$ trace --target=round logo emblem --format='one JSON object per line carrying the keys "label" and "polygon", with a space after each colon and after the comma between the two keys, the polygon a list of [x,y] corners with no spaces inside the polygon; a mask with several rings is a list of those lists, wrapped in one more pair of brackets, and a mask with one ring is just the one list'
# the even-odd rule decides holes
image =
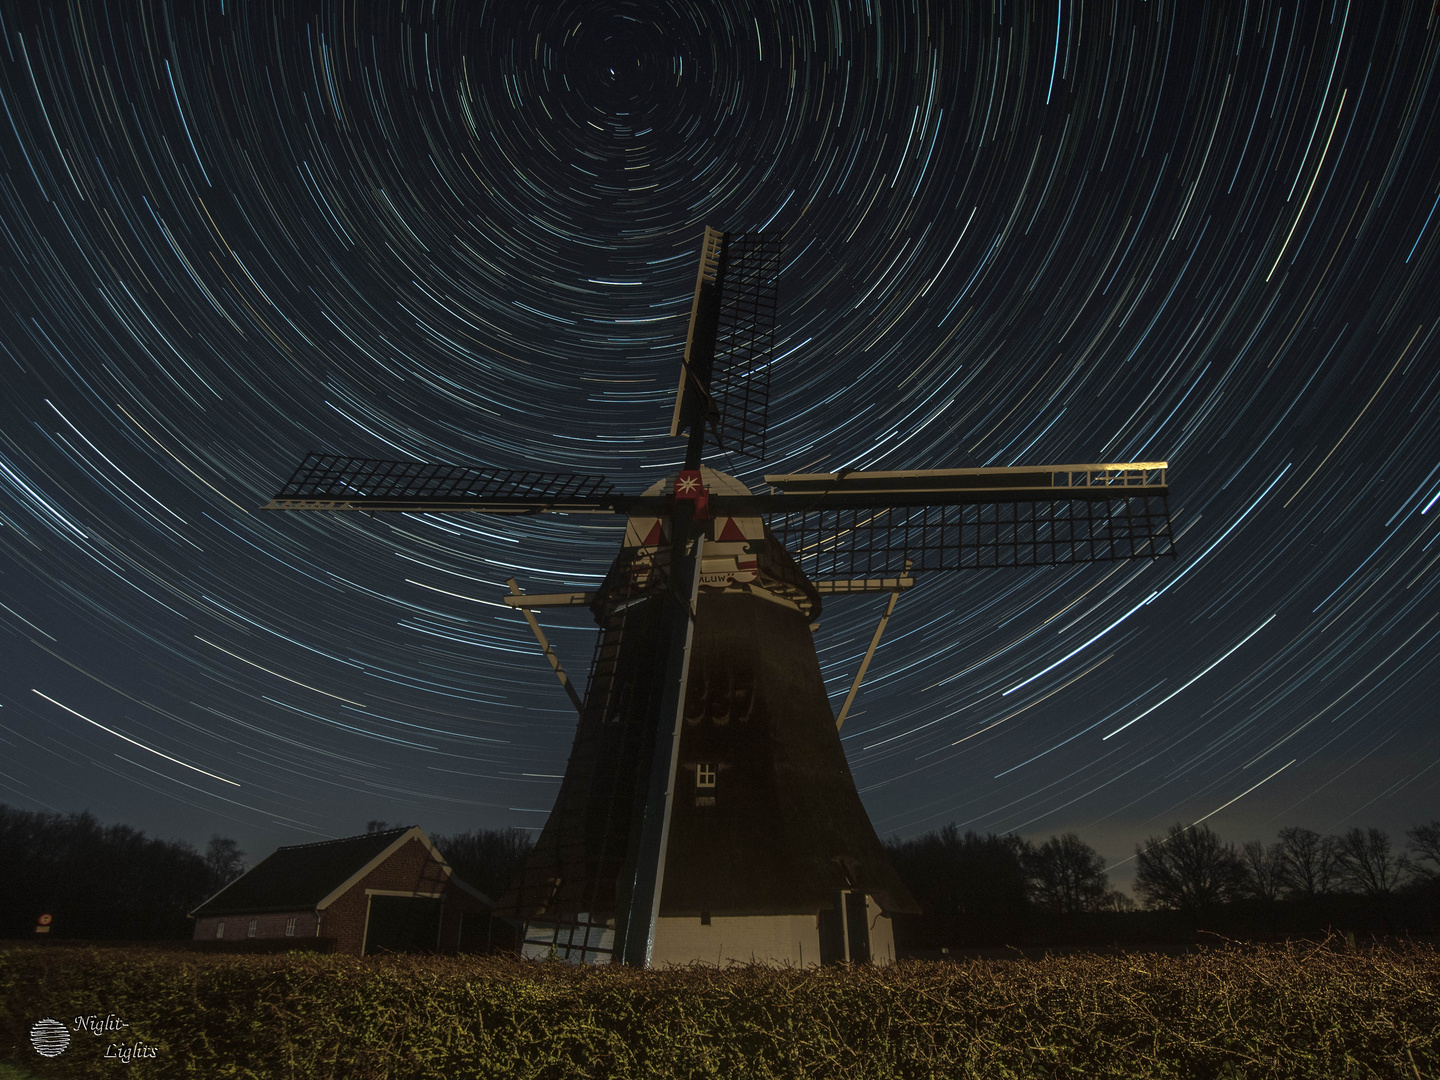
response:
{"label": "round logo emblem", "polygon": [[46,926],[50,925],[53,921],[53,916],[48,913],[39,916],[38,921],[39,925]]}
{"label": "round logo emblem", "polygon": [[46,1057],[57,1057],[67,1049],[70,1041],[69,1031],[64,1024],[51,1018],[44,1018],[35,1023],[30,1030],[30,1039],[37,1053]]}

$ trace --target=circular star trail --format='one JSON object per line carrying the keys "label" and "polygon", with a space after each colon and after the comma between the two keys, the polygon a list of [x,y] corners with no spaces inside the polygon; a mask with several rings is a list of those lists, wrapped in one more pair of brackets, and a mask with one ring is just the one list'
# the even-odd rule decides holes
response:
{"label": "circular star trail", "polygon": [[[703,226],[786,232],[767,460],[711,458],[752,484],[765,472],[1168,460],[1180,560],[930,576],[901,599],[843,735],[858,786],[880,834],[909,836],[944,824],[1041,836],[1073,829],[1117,862],[1173,820],[1206,820],[1228,839],[1272,838],[1280,826],[1405,828],[1434,816],[1439,770],[1440,377],[1434,305],[1440,256],[1437,19],[1431,4],[934,4],[682,2],[134,3],[0,5],[0,371],[1,798],[26,810],[82,810],[168,836],[236,835],[253,854],[386,818],[442,831],[543,823],[568,754],[575,716],[521,619],[499,602],[512,576],[529,592],[594,587],[617,550],[622,524],[604,519],[258,513],[306,451],[600,474],[637,493],[675,468],[683,448],[667,434]],[[815,641],[837,701],[859,665],[883,600],[831,600]],[[552,612],[542,623],[581,683],[594,645],[586,619]]]}

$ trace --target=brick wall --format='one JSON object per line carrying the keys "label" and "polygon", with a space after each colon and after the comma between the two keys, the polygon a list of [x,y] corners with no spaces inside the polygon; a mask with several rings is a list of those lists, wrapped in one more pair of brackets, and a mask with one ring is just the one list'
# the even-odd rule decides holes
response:
{"label": "brick wall", "polygon": [[288,920],[293,917],[296,921],[294,937],[316,937],[316,923],[313,911],[295,911],[284,913],[270,913],[251,915],[210,916],[196,919],[193,937],[197,940],[215,940],[217,925],[225,923],[224,941],[241,941],[249,939],[249,925],[252,918],[257,922],[255,938],[276,938],[285,937]]}
{"label": "brick wall", "polygon": [[362,954],[365,925],[368,908],[367,896],[363,882],[345,893],[322,912],[321,925],[321,935],[336,939],[335,952],[358,956]]}

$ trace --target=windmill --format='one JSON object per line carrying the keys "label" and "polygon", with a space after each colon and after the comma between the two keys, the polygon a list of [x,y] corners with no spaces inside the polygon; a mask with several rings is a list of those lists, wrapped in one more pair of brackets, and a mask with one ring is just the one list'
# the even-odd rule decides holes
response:
{"label": "windmill", "polygon": [[[613,514],[627,517],[625,541],[596,591],[526,596],[512,579],[507,603],[523,612],[580,718],[558,798],[528,861],[499,908],[526,921],[526,953],[634,965],[734,957],[805,963],[888,958],[894,951],[889,916],[919,909],[889,863],[859,799],[838,734],[899,594],[930,571],[1063,565],[1174,554],[1165,462],[766,475],[761,493],[702,463],[707,447],[763,458],[781,254],[780,236],[770,232],[732,234],[706,228],[670,434],[687,439],[683,470],[639,494],[624,493],[603,476],[499,470],[310,454],[264,510]],[[886,609],[837,719],[831,708],[812,639],[824,597],[888,592]],[[533,613],[547,607],[588,607],[600,629],[583,699],[571,683]]]}

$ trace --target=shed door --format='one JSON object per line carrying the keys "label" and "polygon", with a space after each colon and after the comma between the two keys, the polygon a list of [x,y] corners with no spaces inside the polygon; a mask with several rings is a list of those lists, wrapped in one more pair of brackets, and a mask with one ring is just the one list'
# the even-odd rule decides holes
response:
{"label": "shed door", "polygon": [[834,895],[836,903],[829,909],[821,910],[818,915],[818,926],[820,961],[822,965],[842,963],[846,960],[846,941],[843,911],[844,893],[838,893]]}
{"label": "shed door", "polygon": [[434,951],[438,949],[442,900],[438,898],[385,896],[375,895],[370,898],[369,914],[364,949],[366,956],[382,951],[397,952]]}
{"label": "shed door", "polygon": [[868,921],[867,916],[867,898],[864,893],[850,892],[844,895],[849,952],[849,960],[853,963],[867,963],[871,961],[871,953]]}

